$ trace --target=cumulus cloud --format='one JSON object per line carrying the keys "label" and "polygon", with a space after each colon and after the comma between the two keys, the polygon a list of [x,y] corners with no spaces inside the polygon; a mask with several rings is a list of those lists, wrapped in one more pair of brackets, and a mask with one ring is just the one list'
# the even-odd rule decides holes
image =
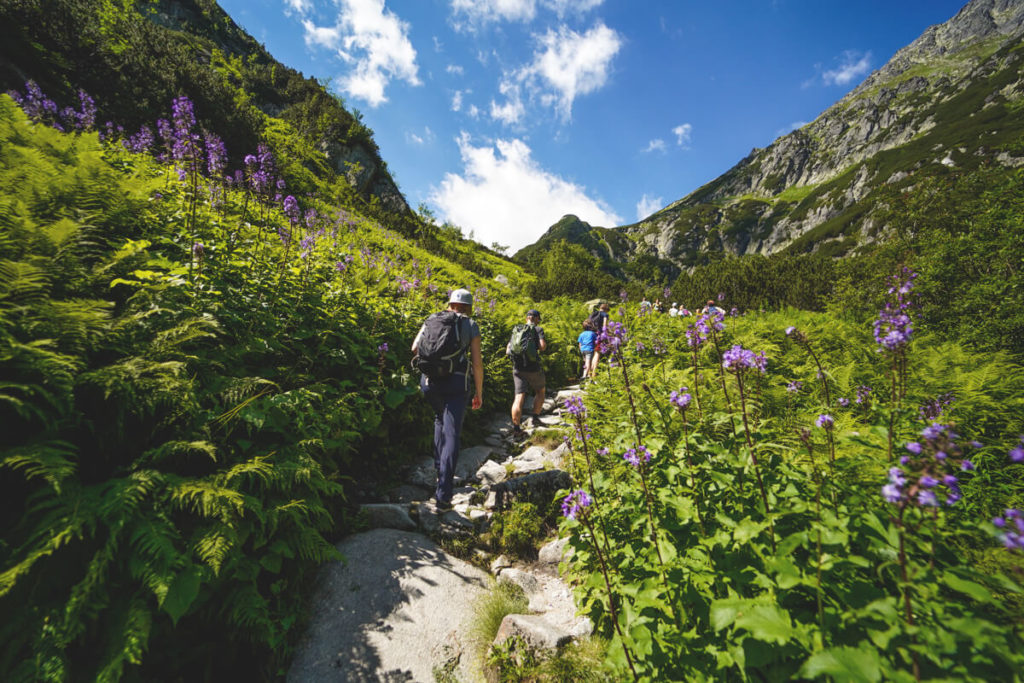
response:
{"label": "cumulus cloud", "polygon": [[515,84],[507,81],[500,84],[499,92],[507,98],[504,104],[499,104],[495,101],[491,100],[490,111],[491,118],[509,125],[513,125],[519,123],[525,115],[525,106],[522,101],[519,87]]}
{"label": "cumulus cloud", "polygon": [[636,218],[639,222],[664,206],[662,197],[652,197],[645,193],[636,205]]}
{"label": "cumulus cloud", "polygon": [[666,144],[664,140],[659,138],[651,140],[648,145],[643,151],[647,153],[655,151],[664,152],[666,149]]}
{"label": "cumulus cloud", "polygon": [[446,67],[446,72],[451,75],[463,76],[464,72],[464,69],[461,65],[451,64]]}
{"label": "cumulus cloud", "polygon": [[862,54],[857,51],[849,50],[843,53],[839,66],[835,69],[825,71],[821,76],[826,85],[836,85],[845,86],[865,76],[871,70],[871,51]]}
{"label": "cumulus cloud", "polygon": [[676,137],[677,145],[681,147],[688,148],[691,140],[692,129],[692,125],[688,123],[684,123],[673,128],[672,132]]}
{"label": "cumulus cloud", "polygon": [[564,121],[570,119],[574,101],[579,96],[599,90],[607,83],[612,61],[622,46],[622,40],[617,32],[600,23],[582,35],[563,25],[536,36],[537,46],[530,63],[518,69],[505,73],[500,85],[500,91],[514,94],[506,105],[492,104],[492,110],[506,114],[500,119],[509,124],[519,121],[507,115],[509,111],[518,111],[516,104],[520,86],[528,91],[531,97],[544,106],[554,106]]}
{"label": "cumulus cloud", "polygon": [[[452,98],[451,111],[457,112],[462,109],[464,92],[460,90],[456,90]],[[464,91],[468,93],[470,91]]]}
{"label": "cumulus cloud", "polygon": [[283,0],[286,8],[301,14],[307,14],[311,9],[311,0]]}
{"label": "cumulus cloud", "polygon": [[[387,101],[385,87],[394,79],[404,80],[411,85],[420,85],[417,73],[416,52],[408,37],[409,25],[384,7],[384,0],[336,0],[340,10],[334,26],[319,26],[307,18],[303,22],[307,46],[331,49],[352,68],[338,79],[343,91],[374,106]],[[295,5],[306,6],[306,0],[286,0]]]}
{"label": "cumulus cloud", "polygon": [[[454,23],[457,30],[473,29],[484,25],[503,21],[528,23],[536,17],[539,6],[555,13],[559,18],[572,14],[580,15],[601,5],[603,0],[487,0],[450,0]],[[301,2],[302,0],[290,0]]]}
{"label": "cumulus cloud", "polygon": [[429,200],[438,208],[445,219],[467,231],[472,231],[478,241],[484,244],[499,243],[509,245],[513,252],[536,241],[548,228],[566,214],[573,214],[594,225],[611,227],[621,223],[620,217],[602,201],[588,196],[585,188],[542,169],[533,158],[529,147],[519,139],[489,141],[479,146],[474,145],[467,133],[462,132],[457,140],[464,166],[462,174],[447,173],[438,187],[432,190]]}

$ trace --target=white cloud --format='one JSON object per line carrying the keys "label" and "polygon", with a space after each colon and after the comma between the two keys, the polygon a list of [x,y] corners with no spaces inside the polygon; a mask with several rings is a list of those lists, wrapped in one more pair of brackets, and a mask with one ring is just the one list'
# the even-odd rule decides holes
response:
{"label": "white cloud", "polygon": [[543,0],[543,5],[557,14],[560,18],[570,14],[582,14],[603,4],[603,0]]}
{"label": "white cloud", "polygon": [[461,65],[451,64],[446,67],[446,72],[451,75],[455,75],[462,76],[464,73],[464,69]]}
{"label": "white cloud", "polygon": [[776,132],[776,137],[780,137],[800,128],[807,125],[808,121],[794,121],[784,128],[780,129]]}
{"label": "white cloud", "polygon": [[475,104],[471,104],[467,110],[467,115],[474,119],[479,118],[480,114],[480,110]]}
{"label": "white cloud", "polygon": [[435,138],[435,135],[429,126],[425,126],[421,135],[411,131],[406,131],[406,138],[407,142],[418,145],[424,145],[433,142]]}
{"label": "white cloud", "polygon": [[823,80],[826,85],[836,85],[845,86],[867,74],[871,68],[871,51],[863,54],[850,50],[843,53],[839,67],[835,69],[826,71],[822,75]]}
{"label": "white cloud", "polygon": [[518,21],[527,22],[532,21],[536,14],[536,0],[451,0],[452,13],[456,16],[464,15],[469,22],[469,26],[456,23],[456,29],[467,28],[475,25],[479,25],[501,21]]}
{"label": "white cloud", "polygon": [[[450,0],[456,30],[471,29],[488,24],[502,21],[528,23],[537,16],[538,0]],[[581,15],[603,4],[603,0],[540,0],[540,6],[553,12],[560,18],[570,15]],[[459,20],[465,17],[465,23]]]}
{"label": "white cloud", "polygon": [[512,126],[522,120],[525,115],[525,106],[522,101],[519,88],[516,84],[505,81],[499,85],[499,92],[506,97],[506,102],[500,105],[492,99],[490,109],[491,118]]}
{"label": "white cloud", "polygon": [[664,206],[662,197],[652,197],[645,193],[636,205],[636,216],[638,222],[649,216]]}
{"label": "white cloud", "polygon": [[[412,85],[420,85],[417,73],[416,52],[408,37],[408,25],[384,7],[384,0],[335,0],[340,8],[335,26],[318,26],[308,19],[303,21],[307,45],[333,49],[342,60],[353,65],[349,72],[339,77],[340,89],[352,96],[367,101],[372,107],[387,101],[385,89],[392,79],[401,79]],[[286,0],[291,3],[303,4],[307,0]]]}
{"label": "white cloud", "polygon": [[311,0],[283,0],[286,7],[297,13],[304,15],[308,13],[311,9]]}
{"label": "white cloud", "polygon": [[537,46],[530,63],[518,69],[504,73],[500,86],[501,93],[510,98],[505,105],[492,104],[492,116],[507,123],[517,123],[525,113],[521,102],[520,87],[526,90],[532,99],[544,106],[554,106],[564,121],[570,119],[575,98],[601,89],[607,82],[613,59],[622,46],[622,40],[617,32],[600,23],[582,35],[563,25],[536,36]]}
{"label": "white cloud", "polygon": [[548,228],[566,214],[573,214],[594,225],[611,227],[621,223],[620,217],[602,201],[590,198],[582,187],[542,169],[532,157],[530,148],[520,139],[499,140],[474,147],[467,133],[462,132],[457,140],[464,165],[463,174],[448,173],[429,198],[439,209],[444,218],[467,231],[473,231],[477,240],[485,245],[494,242],[510,245],[513,252],[536,241]]}
{"label": "white cloud", "polygon": [[464,93],[460,90],[456,90],[452,98],[451,111],[457,112],[461,110],[463,102],[463,97]]}
{"label": "white cloud", "polygon": [[651,140],[648,145],[643,151],[647,153],[655,151],[664,152],[666,148],[666,144],[664,140],[659,138]]}
{"label": "white cloud", "polygon": [[676,137],[677,145],[681,147],[688,148],[691,140],[692,129],[692,125],[688,123],[684,123],[673,128],[672,132]]}

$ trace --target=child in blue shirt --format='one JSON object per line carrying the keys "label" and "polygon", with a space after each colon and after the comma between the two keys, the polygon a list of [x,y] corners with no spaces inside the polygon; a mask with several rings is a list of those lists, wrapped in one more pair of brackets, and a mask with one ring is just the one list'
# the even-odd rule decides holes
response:
{"label": "child in blue shirt", "polygon": [[597,334],[594,330],[591,321],[588,319],[583,322],[583,330],[578,337],[579,348],[584,360],[582,378],[592,377],[596,372],[598,355],[595,349]]}

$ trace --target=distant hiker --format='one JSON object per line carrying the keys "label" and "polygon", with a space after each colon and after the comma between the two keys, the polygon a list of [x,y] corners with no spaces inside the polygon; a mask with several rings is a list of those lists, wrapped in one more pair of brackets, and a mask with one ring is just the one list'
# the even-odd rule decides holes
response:
{"label": "distant hiker", "polygon": [[582,323],[583,330],[578,337],[578,343],[580,352],[583,357],[583,369],[581,374],[581,378],[588,378],[593,376],[596,372],[595,349],[597,335],[589,318]]}
{"label": "distant hiker", "polygon": [[699,312],[703,315],[714,315],[720,313],[724,316],[725,311],[717,306],[713,300],[709,299],[705,307]]}
{"label": "distant hiker", "polygon": [[[467,405],[471,396],[473,410],[481,408],[483,391],[483,369],[480,331],[477,323],[468,316],[472,313],[473,296],[469,290],[457,289],[451,293],[447,310],[430,315],[422,325],[412,345],[414,367],[421,371],[420,388],[435,414],[434,426],[433,453],[437,481],[434,500],[438,509],[450,510],[453,491],[453,479],[460,446],[460,434]],[[475,392],[471,394],[471,378]]]}
{"label": "distant hiker", "polygon": [[670,317],[675,317],[679,315],[679,310],[677,302],[673,302],[671,307],[668,313]]}
{"label": "distant hiker", "polygon": [[538,310],[532,309],[526,313],[526,322],[515,326],[505,352],[513,362],[513,377],[515,397],[511,410],[511,416],[514,428],[513,434],[516,439],[524,437],[522,411],[526,393],[532,389],[535,395],[532,412],[527,418],[527,426],[536,426],[535,421],[542,410],[545,396],[545,376],[540,360],[540,355],[547,347],[543,329],[539,325],[542,316]]}
{"label": "distant hiker", "polygon": [[600,334],[603,330],[605,324],[609,318],[610,304],[603,300],[591,314],[588,319],[590,320],[596,333]]}
{"label": "distant hiker", "polygon": [[639,311],[641,315],[643,315],[651,312],[652,306],[651,302],[645,296],[642,300],[639,305]]}

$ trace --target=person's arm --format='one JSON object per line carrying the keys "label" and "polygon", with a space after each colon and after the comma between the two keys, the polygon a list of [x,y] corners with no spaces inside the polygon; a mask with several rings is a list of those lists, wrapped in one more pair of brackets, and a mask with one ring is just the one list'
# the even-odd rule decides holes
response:
{"label": "person's arm", "polygon": [[538,330],[538,344],[540,352],[546,351],[547,346],[543,331],[544,330]]}
{"label": "person's arm", "polygon": [[471,341],[470,350],[473,369],[475,388],[475,394],[472,400],[472,407],[475,411],[482,406],[483,386],[483,379],[484,375],[481,348],[481,340],[480,336],[476,336]]}

